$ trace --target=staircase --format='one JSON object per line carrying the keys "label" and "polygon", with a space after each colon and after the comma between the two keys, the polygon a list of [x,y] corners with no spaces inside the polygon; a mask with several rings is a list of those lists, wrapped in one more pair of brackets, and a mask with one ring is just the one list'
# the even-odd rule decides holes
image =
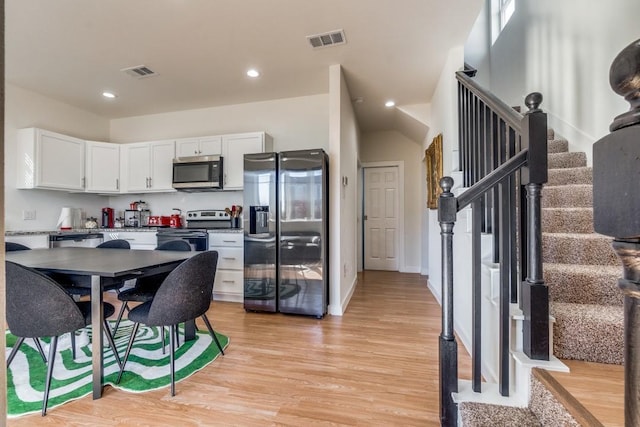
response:
{"label": "staircase", "polygon": [[[543,260],[544,279],[549,288],[551,314],[555,319],[553,326],[553,354],[559,358],[611,364],[624,364],[624,330],[623,295],[616,284],[622,273],[621,266],[611,247],[611,239],[593,232],[593,206],[592,169],[586,166],[586,153],[569,153],[567,140],[556,139],[552,129],[548,133],[549,181],[544,187],[542,200]],[[596,426],[601,425],[590,413],[544,370],[533,369],[531,376],[531,394],[528,408],[519,408],[468,402],[459,403],[461,426],[545,426],[552,425],[575,426]]]}
{"label": "staircase", "polygon": [[550,311],[555,320],[553,328],[553,354],[560,359],[572,359],[611,364],[622,364],[624,347],[623,334],[624,323],[623,304],[623,295],[616,285],[621,273],[621,265],[611,247],[611,238],[594,233],[593,227],[592,180],[591,168],[586,166],[586,154],[567,152],[567,141],[554,139],[553,131],[549,130],[549,180],[543,191],[543,205],[542,214],[544,279],[549,288],[551,304]]}

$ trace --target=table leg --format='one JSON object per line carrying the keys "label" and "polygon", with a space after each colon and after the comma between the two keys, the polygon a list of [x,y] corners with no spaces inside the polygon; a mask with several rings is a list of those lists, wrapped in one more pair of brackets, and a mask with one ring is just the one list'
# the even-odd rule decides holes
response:
{"label": "table leg", "polygon": [[195,338],[195,320],[193,320],[185,322],[185,327],[184,331],[185,335],[185,341],[194,340]]}
{"label": "table leg", "polygon": [[93,387],[93,399],[97,399],[101,398],[102,394],[104,371],[103,373],[103,331],[102,327],[103,311],[103,295],[100,276],[91,276],[91,305],[92,343],[92,365]]}

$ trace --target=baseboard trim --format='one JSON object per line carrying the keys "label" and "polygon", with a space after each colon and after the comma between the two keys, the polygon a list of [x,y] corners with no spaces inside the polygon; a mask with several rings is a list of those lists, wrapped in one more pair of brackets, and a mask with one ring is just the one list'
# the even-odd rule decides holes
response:
{"label": "baseboard trim", "polygon": [[421,268],[418,266],[404,266],[404,268],[399,272],[406,273],[419,273],[421,272]]}
{"label": "baseboard trim", "polygon": [[341,306],[337,307],[334,305],[329,305],[328,310],[328,314],[332,315],[341,316],[343,315],[352,297],[358,282],[358,278],[356,274],[353,280],[350,288],[348,293],[341,302]]}

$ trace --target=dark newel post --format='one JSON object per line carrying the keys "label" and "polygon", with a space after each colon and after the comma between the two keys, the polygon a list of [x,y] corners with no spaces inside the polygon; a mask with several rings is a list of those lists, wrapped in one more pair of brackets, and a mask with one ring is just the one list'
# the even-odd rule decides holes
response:
{"label": "dark newel post", "polygon": [[439,183],[442,191],[438,201],[438,219],[441,229],[442,269],[442,331],[439,338],[440,397],[440,417],[442,426],[457,426],[457,408],[451,394],[458,391],[458,361],[457,344],[454,333],[453,277],[453,231],[457,214],[457,200],[451,192],[454,180],[450,177],[443,177]]}
{"label": "dark newel post", "polygon": [[594,144],[593,157],[594,228],[596,232],[614,237],[613,248],[623,264],[623,278],[619,280],[619,286],[625,296],[624,321],[625,359],[625,425],[628,427],[640,425],[640,188],[639,184],[640,162],[640,39],[625,48],[614,60],[610,69],[610,84],[614,91],[625,98],[631,105],[630,111],[616,117],[610,128],[611,133]]}
{"label": "dark newel post", "polygon": [[523,148],[528,147],[528,166],[521,171],[521,183],[525,186],[527,202],[526,232],[527,276],[522,283],[521,294],[522,298],[521,305],[524,315],[523,332],[523,350],[528,357],[535,360],[549,360],[550,350],[549,331],[549,297],[548,288],[543,279],[541,208],[541,200],[543,184],[547,182],[548,174],[547,145],[547,117],[539,107],[542,101],[542,95],[536,92],[528,95],[524,100],[529,109],[522,119],[523,129],[522,137]]}

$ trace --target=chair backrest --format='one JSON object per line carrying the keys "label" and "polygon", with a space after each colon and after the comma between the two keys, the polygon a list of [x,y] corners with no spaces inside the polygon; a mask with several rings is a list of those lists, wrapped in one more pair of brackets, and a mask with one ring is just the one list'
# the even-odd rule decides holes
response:
{"label": "chair backrest", "polygon": [[30,248],[22,244],[13,242],[5,242],[5,251],[8,252],[13,251],[30,250]]}
{"label": "chair backrest", "polygon": [[179,239],[168,241],[163,243],[156,248],[156,250],[179,251],[191,251],[191,245],[187,241]]}
{"label": "chair backrest", "polygon": [[119,239],[113,239],[115,240],[110,240],[102,243],[97,246],[97,248],[103,248],[124,249],[130,249],[130,245],[128,241],[127,240]]}
{"label": "chair backrest", "polygon": [[84,317],[71,296],[54,280],[35,270],[6,260],[6,315],[9,328],[14,335],[21,337],[35,337],[56,336],[79,329],[85,326]]}
{"label": "chair backrest", "polygon": [[148,323],[151,326],[171,325],[194,319],[207,312],[211,302],[213,286],[217,267],[218,251],[204,251],[184,261],[168,275],[156,293],[149,310]]}

